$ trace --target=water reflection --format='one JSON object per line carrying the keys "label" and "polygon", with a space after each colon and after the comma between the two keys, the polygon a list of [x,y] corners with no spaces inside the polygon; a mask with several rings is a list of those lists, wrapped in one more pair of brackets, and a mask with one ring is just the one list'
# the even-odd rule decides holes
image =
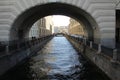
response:
{"label": "water reflection", "polygon": [[[44,76],[48,75],[51,78],[52,77],[56,79],[63,76],[64,74],[64,78],[66,75],[67,79],[69,77],[77,71],[78,72],[80,72],[80,67],[79,67],[81,64],[79,61],[77,52],[75,51],[71,45],[66,39],[65,37],[54,37],[56,38],[52,38],[54,39],[48,43],[40,52],[38,52],[37,56],[33,57],[32,60],[31,65],[31,69],[38,74],[44,73],[43,77]],[[42,75],[38,76],[41,77],[41,76]],[[57,77],[57,78],[55,77],[56,75]],[[77,65],[78,67],[76,67]]]}
{"label": "water reflection", "polygon": [[[46,46],[33,57],[27,62],[17,68],[11,72],[6,74],[3,79],[0,79],[1,80],[110,80],[104,75],[100,75],[102,74],[98,72],[100,71],[94,66],[90,64],[80,55],[78,55],[78,54],[72,46],[67,40],[65,37],[54,37]],[[6,77],[8,78],[5,78]]]}

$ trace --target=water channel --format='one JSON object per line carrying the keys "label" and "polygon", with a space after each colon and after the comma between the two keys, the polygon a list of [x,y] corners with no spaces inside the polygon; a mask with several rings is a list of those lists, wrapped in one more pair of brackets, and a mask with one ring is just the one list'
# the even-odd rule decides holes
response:
{"label": "water channel", "polygon": [[76,51],[65,37],[54,37],[51,41],[46,44],[43,49],[38,52],[38,53],[28,60],[22,64],[18,66],[4,75],[2,77],[0,80],[109,80],[107,76],[103,75],[100,70],[90,63],[89,62],[89,61],[85,59]]}

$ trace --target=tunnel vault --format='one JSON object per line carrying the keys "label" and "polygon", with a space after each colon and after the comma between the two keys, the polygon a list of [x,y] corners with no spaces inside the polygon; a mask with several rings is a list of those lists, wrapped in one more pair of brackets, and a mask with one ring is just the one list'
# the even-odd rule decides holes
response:
{"label": "tunnel vault", "polygon": [[[94,19],[89,15],[91,14],[89,14],[83,10],[79,8],[72,5],[67,4],[63,3],[59,3],[55,2],[57,3],[51,3],[39,5],[32,7],[26,10],[17,17],[13,24],[11,29],[10,30],[10,40],[20,40],[25,38],[28,37],[29,31],[32,26],[35,22],[41,18],[46,17],[44,16],[55,15],[63,15],[68,16],[72,18],[73,18],[84,25],[83,29],[87,32],[88,39],[91,40],[96,41],[95,39],[96,39],[94,35],[95,34],[99,34],[99,30],[97,26],[98,26]],[[98,43],[100,41],[98,40],[97,40]]]}

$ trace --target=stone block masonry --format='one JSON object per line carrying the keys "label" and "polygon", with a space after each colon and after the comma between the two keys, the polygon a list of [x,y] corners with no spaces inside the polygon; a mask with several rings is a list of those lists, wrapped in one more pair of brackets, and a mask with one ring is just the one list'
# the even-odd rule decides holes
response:
{"label": "stone block masonry", "polygon": [[76,40],[72,39],[68,37],[67,38],[78,51],[89,60],[93,63],[100,69],[112,80],[120,80],[120,62],[118,61],[114,62],[113,60],[112,62],[112,58],[108,56],[104,55],[104,53],[102,53],[102,52],[98,54],[98,51],[90,47],[86,46],[82,43],[81,43]]}

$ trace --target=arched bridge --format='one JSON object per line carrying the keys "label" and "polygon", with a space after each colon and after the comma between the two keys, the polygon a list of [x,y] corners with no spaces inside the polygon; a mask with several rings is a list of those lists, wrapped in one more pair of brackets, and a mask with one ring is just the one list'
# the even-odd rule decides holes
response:
{"label": "arched bridge", "polygon": [[85,27],[86,32],[88,33],[88,37],[90,40],[94,40],[96,43],[100,43],[105,46],[113,48],[115,47],[115,16],[116,4],[119,2],[116,0],[0,0],[0,41],[9,41],[23,38],[28,36],[28,33],[30,29],[32,24],[37,20],[45,16],[56,14],[60,14],[64,15],[69,16],[83,23]]}
{"label": "arched bridge", "polygon": [[[120,10],[119,12],[120,6],[120,0],[0,0],[0,48],[2,43],[2,47],[0,50],[0,75],[2,74],[14,66],[19,62],[27,57],[34,52],[38,50],[38,47],[42,48],[43,45],[49,40],[53,37],[51,34],[44,36],[40,38],[35,38],[29,39],[29,35],[28,34],[33,24],[38,20],[46,16],[53,15],[64,15],[72,18],[76,20],[82,24],[86,35],[86,39],[80,39],[77,37],[69,35],[65,35],[72,44],[79,49],[80,47],[81,49],[80,51],[85,53],[89,58],[94,63],[101,69],[113,80],[120,80],[119,74],[120,72],[120,67],[119,61],[111,61],[111,57],[101,54],[91,54],[94,53],[102,53],[101,46],[105,47],[103,48],[108,48],[112,49],[113,51],[112,58],[112,60],[116,60],[118,58],[117,53],[117,49],[113,50],[115,48],[117,43],[116,41],[120,42],[120,26],[119,28],[120,21],[119,17]],[[88,52],[92,52],[89,55]],[[97,48],[95,47],[96,45],[97,43]],[[95,50],[92,48],[96,48]],[[15,51],[13,50],[11,49],[15,49]],[[110,67],[111,71],[109,69]],[[2,51],[2,56],[1,54]],[[5,55],[3,54],[6,53]]]}

